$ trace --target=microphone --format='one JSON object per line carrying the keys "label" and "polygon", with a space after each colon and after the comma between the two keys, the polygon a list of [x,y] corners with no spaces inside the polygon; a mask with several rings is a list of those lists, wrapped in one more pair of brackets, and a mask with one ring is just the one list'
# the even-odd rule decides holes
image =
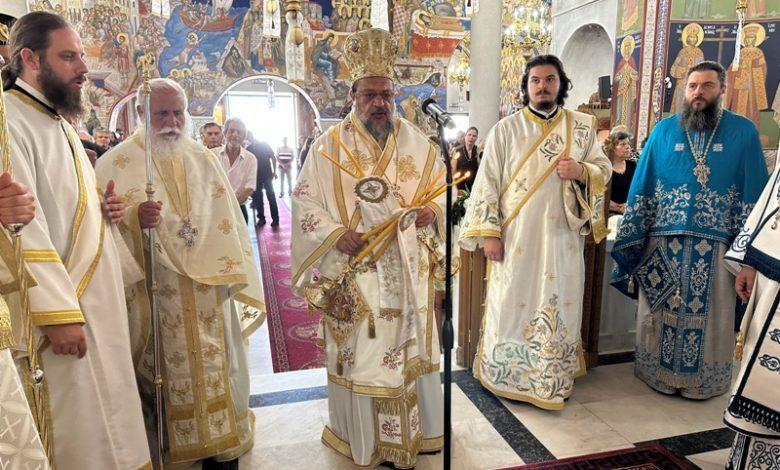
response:
{"label": "microphone", "polygon": [[455,127],[455,124],[450,115],[436,103],[435,98],[429,98],[422,103],[422,111],[433,118],[439,125],[450,129]]}

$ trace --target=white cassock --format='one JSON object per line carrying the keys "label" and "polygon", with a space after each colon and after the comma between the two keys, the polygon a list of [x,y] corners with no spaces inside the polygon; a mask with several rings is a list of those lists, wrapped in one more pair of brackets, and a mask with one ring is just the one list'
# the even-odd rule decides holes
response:
{"label": "white cassock", "polygon": [[[559,108],[555,115],[545,120],[526,109],[500,121],[489,133],[484,153],[468,204],[460,236],[460,246],[472,251],[484,243],[484,237],[500,237],[504,248],[504,257],[502,262],[488,262],[488,276],[482,332],[473,369],[476,376],[486,388],[501,396],[531,403],[543,409],[561,409],[565,398],[572,394],[574,378],[585,373],[580,331],[585,274],[583,257],[584,237],[592,231],[597,241],[607,235],[603,196],[612,166],[597,141],[595,120],[592,116]],[[586,171],[582,182],[562,180],[555,171],[560,156],[569,156],[583,164]]]}
{"label": "white cassock", "polygon": [[[323,432],[322,441],[360,466],[374,466],[386,460],[403,467],[414,466],[418,452],[441,449],[442,443],[442,401],[439,373],[439,347],[434,318],[434,299],[433,272],[443,259],[439,234],[443,233],[442,195],[426,205],[437,214],[437,225],[417,230],[412,223],[407,230],[398,230],[397,237],[375,262],[361,263],[355,271],[347,267],[355,260],[337,249],[336,242],[347,229],[366,232],[409,207],[417,195],[422,195],[427,185],[443,168],[434,146],[415,126],[403,119],[397,120],[383,150],[354,115],[350,115],[315,142],[302,170],[292,196],[293,209],[292,282],[298,292],[305,292],[310,304],[322,309],[319,342],[326,348],[330,421]],[[339,168],[325,157],[323,151],[353,173],[359,165],[366,177],[357,179]]]}
{"label": "white cassock", "polygon": [[[28,187],[36,197],[36,217],[22,232],[24,258],[37,285],[29,290],[31,317],[36,328],[35,341],[42,340],[43,326],[83,322],[87,349],[86,356],[80,359],[72,355],[55,355],[47,344],[41,351],[40,356],[48,387],[50,435],[54,446],[54,464],[61,469],[93,469],[132,470],[151,467],[139,396],[132,364],[122,268],[120,262],[121,239],[115,242],[112,227],[104,220],[94,172],[74,129],[53,111],[43,95],[18,78],[15,87],[6,93],[6,101],[14,178]],[[25,349],[23,343],[14,356],[23,356]]]}

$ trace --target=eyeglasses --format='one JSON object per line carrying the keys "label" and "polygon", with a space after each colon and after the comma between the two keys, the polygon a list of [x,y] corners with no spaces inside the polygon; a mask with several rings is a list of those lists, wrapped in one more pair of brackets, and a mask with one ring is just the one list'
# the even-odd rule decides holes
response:
{"label": "eyeglasses", "polygon": [[382,92],[358,92],[357,95],[359,98],[368,102],[373,102],[378,96],[383,101],[388,103],[392,102],[394,95],[391,91],[386,91]]}

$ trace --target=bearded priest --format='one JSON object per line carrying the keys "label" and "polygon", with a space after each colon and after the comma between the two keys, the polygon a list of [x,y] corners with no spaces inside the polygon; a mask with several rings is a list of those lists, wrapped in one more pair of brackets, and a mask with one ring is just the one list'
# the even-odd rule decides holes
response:
{"label": "bearded priest", "polygon": [[390,33],[377,28],[360,31],[347,38],[344,50],[353,83],[351,93],[354,105],[349,115],[314,142],[292,195],[293,214],[292,264],[293,286],[309,300],[309,305],[322,311],[319,339],[327,355],[329,423],[322,433],[323,442],[362,468],[371,468],[388,461],[396,468],[413,468],[420,452],[439,450],[443,443],[443,410],[439,366],[439,347],[434,318],[434,273],[443,261],[443,195],[436,179],[444,173],[444,165],[430,141],[418,128],[395,114],[394,67],[398,45]]}
{"label": "bearded priest", "polygon": [[611,283],[625,294],[639,299],[635,364],[635,375],[656,391],[696,399],[705,399],[726,393],[731,385],[735,316],[734,278],[721,261],[739,232],[769,178],[757,130],[751,121],[722,108],[721,102],[725,84],[725,71],[719,63],[705,60],[689,69],[682,112],[656,124],[645,147],[634,176],[612,254],[616,261]]}
{"label": "bearded priest", "polygon": [[[263,295],[255,260],[242,215],[226,174],[216,156],[207,149],[189,138],[190,119],[184,90],[171,79],[152,79],[151,84],[151,129],[142,129],[99,159],[96,170],[100,184],[114,179],[116,192],[123,197],[128,209],[119,227],[139,266],[146,266],[146,229],[155,229],[155,265],[146,271],[146,278],[153,277],[159,287],[156,298],[159,311],[163,377],[166,443],[166,461],[176,463],[204,460],[203,469],[237,469],[237,458],[252,447],[254,418],[249,408],[249,377],[243,340],[263,322],[264,314]],[[152,359],[150,307],[146,284],[142,281],[127,288],[133,355],[144,405],[153,405]],[[158,201],[145,201],[145,132],[152,132],[153,179]],[[143,98],[139,90],[137,112],[144,117]]]}

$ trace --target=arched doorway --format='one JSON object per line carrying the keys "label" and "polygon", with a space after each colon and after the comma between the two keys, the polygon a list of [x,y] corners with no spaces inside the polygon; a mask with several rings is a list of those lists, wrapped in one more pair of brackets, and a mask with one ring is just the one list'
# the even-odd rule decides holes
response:
{"label": "arched doorway", "polygon": [[564,64],[581,64],[576,67],[567,67],[567,72],[574,85],[567,99],[567,106],[573,109],[583,103],[587,103],[591,95],[598,90],[598,77],[603,76],[611,76],[614,63],[613,48],[607,32],[600,24],[591,23],[582,26],[575,30],[566,42],[561,55],[561,59]]}

